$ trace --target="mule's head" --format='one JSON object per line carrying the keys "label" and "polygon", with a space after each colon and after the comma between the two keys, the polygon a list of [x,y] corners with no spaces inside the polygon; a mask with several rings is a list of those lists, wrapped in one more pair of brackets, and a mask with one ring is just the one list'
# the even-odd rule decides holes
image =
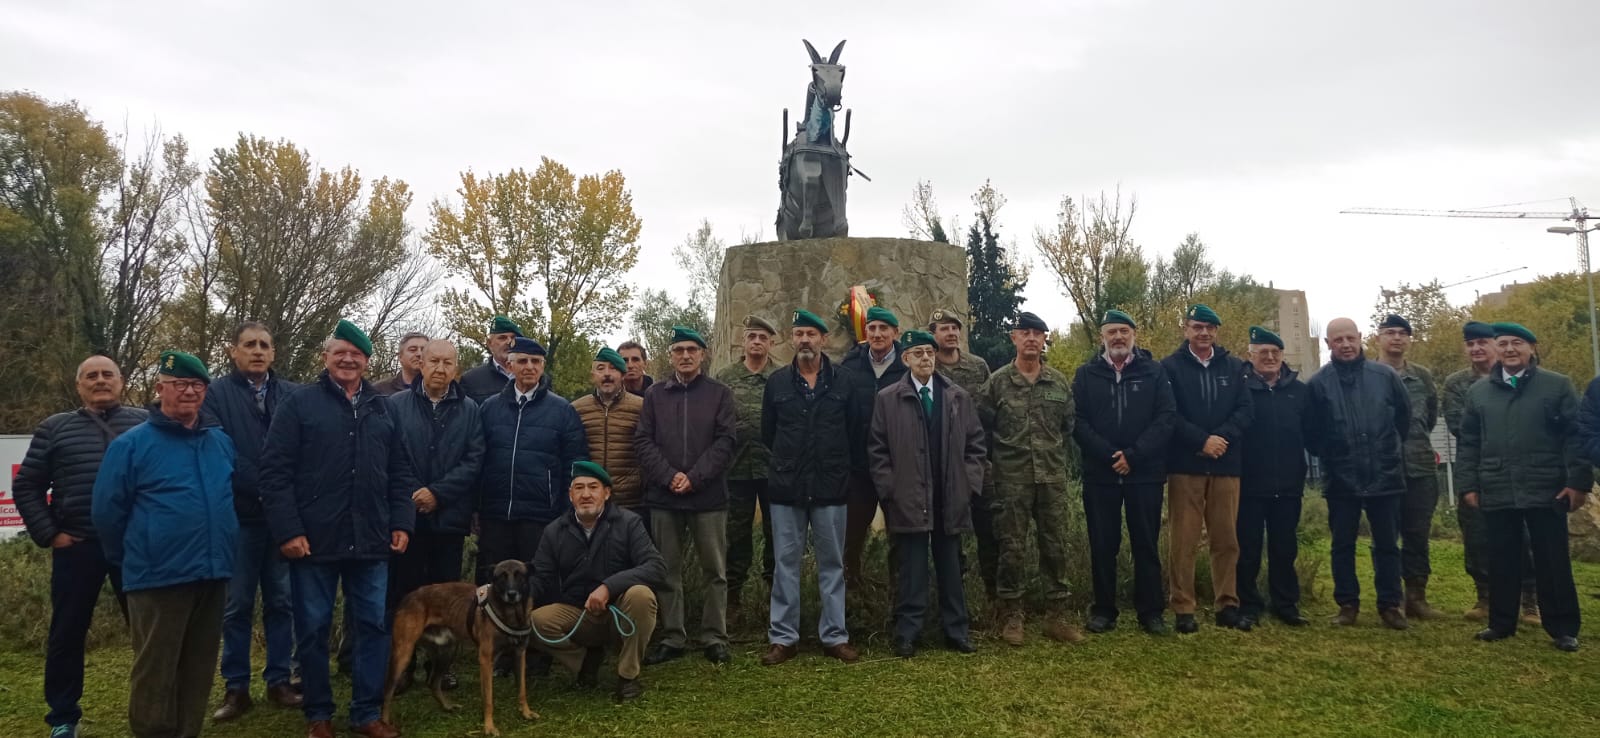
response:
{"label": "mule's head", "polygon": [[494,595],[502,604],[515,605],[527,602],[531,594],[531,589],[527,564],[519,560],[509,559],[494,565],[492,579],[492,588]]}
{"label": "mule's head", "polygon": [[843,80],[845,76],[846,66],[837,63],[845,41],[840,41],[827,59],[823,60],[814,47],[808,41],[802,40],[812,60],[810,67],[812,75],[811,92],[819,97],[825,106],[837,110],[841,105]]}

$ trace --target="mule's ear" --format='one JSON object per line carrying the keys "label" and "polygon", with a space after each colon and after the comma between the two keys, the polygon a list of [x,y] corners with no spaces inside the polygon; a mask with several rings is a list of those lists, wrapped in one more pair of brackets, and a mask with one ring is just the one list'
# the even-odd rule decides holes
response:
{"label": "mule's ear", "polygon": [[812,63],[820,64],[822,61],[821,57],[813,46],[809,41],[803,39],[802,41],[810,56]]}
{"label": "mule's ear", "polygon": [[830,64],[835,64],[837,63],[843,48],[846,42],[842,39],[831,53],[828,62]]}

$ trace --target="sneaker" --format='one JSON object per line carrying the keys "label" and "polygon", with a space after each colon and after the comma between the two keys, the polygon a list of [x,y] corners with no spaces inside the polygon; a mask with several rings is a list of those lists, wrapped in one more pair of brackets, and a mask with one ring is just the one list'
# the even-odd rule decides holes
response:
{"label": "sneaker", "polygon": [[53,727],[50,734],[50,738],[78,738],[78,733],[76,724],[62,724]]}

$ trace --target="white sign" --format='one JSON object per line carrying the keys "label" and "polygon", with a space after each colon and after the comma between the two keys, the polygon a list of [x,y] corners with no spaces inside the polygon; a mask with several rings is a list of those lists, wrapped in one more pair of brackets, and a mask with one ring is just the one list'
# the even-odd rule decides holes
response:
{"label": "white sign", "polygon": [[6,470],[0,485],[0,538],[8,538],[25,532],[25,528],[13,497],[12,488],[14,478],[26,454],[31,438],[26,435],[0,435],[0,467]]}

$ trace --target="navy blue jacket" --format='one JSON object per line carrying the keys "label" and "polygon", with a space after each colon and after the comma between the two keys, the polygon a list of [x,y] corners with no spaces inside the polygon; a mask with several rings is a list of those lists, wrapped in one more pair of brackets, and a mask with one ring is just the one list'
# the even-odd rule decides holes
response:
{"label": "navy blue jacket", "polygon": [[419,488],[402,445],[399,428],[385,399],[364,378],[355,406],[325,370],[316,381],[281,401],[270,427],[260,465],[260,493],[273,539],[280,545],[302,535],[308,539],[310,554],[304,561],[388,560],[392,531],[413,532],[415,509],[410,495]]}
{"label": "navy blue jacket", "polygon": [[[1124,367],[1120,380],[1101,352],[1078,368],[1071,384],[1076,418],[1072,435],[1082,451],[1082,474],[1085,482],[1096,484],[1160,484],[1165,482],[1167,449],[1177,417],[1172,387],[1162,363],[1155,360],[1147,350],[1136,347],[1132,358]],[[1128,476],[1119,475],[1113,468],[1113,455],[1120,450],[1131,467]]]}
{"label": "navy blue jacket", "polygon": [[1243,473],[1241,479],[1241,495],[1258,497],[1299,497],[1303,495],[1308,469],[1306,450],[1306,426],[1309,415],[1310,391],[1286,362],[1276,384],[1269,386],[1246,364],[1245,385],[1252,394],[1254,419],[1244,437],[1242,451]]}
{"label": "navy blue jacket", "polygon": [[265,513],[260,499],[258,463],[272,417],[283,398],[300,388],[299,384],[282,379],[274,372],[268,372],[264,410],[257,408],[255,391],[243,374],[235,371],[212,382],[207,391],[203,409],[219,422],[234,444],[236,452],[233,486],[235,512],[240,524],[265,524]]}
{"label": "navy blue jacket", "polygon": [[1306,439],[1308,449],[1322,460],[1326,497],[1368,497],[1405,493],[1404,463],[1401,449],[1411,424],[1409,395],[1396,371],[1383,364],[1366,360],[1364,354],[1350,362],[1332,362],[1324,366],[1307,381],[1310,397]]}
{"label": "navy blue jacket", "polygon": [[[1250,392],[1244,388],[1244,362],[1219,346],[1213,346],[1214,352],[1208,365],[1202,365],[1184,341],[1177,350],[1161,362],[1171,384],[1177,410],[1177,416],[1168,450],[1167,472],[1171,474],[1240,476],[1242,471],[1240,444],[1253,417]],[[1218,458],[1213,460],[1199,454],[1210,435],[1220,436],[1228,442],[1228,449]]]}
{"label": "navy blue jacket", "polygon": [[566,400],[550,391],[547,374],[528,403],[519,406],[515,383],[509,383],[481,406],[481,413],[486,450],[479,486],[478,514],[497,520],[548,523],[569,509],[568,489],[571,463],[588,459],[587,437],[578,414]]}
{"label": "navy blue jacket", "polygon": [[444,397],[436,407],[423,389],[422,382],[417,380],[411,387],[386,397],[402,435],[402,446],[408,457],[419,486],[428,488],[438,503],[433,513],[417,513],[416,530],[463,536],[469,532],[476,505],[475,495],[485,450],[479,406],[466,395],[457,382],[451,383]]}
{"label": "navy blue jacket", "polygon": [[38,546],[49,548],[57,534],[65,533],[82,541],[92,541],[97,538],[91,518],[91,501],[96,475],[109,444],[119,435],[143,423],[148,417],[146,410],[119,405],[99,412],[86,408],[51,415],[37,427],[25,457],[14,475],[13,492],[16,507],[30,536]]}
{"label": "navy blue jacket", "polygon": [[147,421],[119,436],[107,449],[94,485],[92,516],[108,561],[121,567],[123,591],[134,591],[231,578],[239,527],[233,510],[232,477],[235,452],[231,439],[204,413],[194,429],[187,428],[154,410]]}

